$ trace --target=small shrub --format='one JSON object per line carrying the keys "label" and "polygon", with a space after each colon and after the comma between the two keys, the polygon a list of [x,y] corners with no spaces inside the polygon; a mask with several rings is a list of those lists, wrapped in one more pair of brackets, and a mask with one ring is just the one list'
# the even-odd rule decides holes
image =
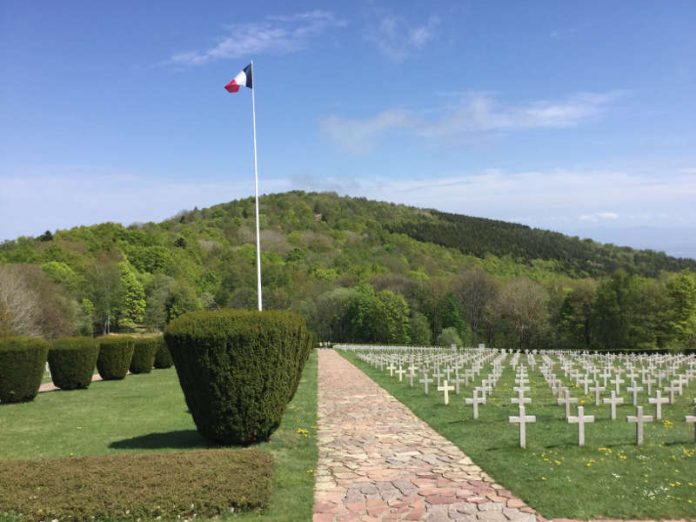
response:
{"label": "small shrub", "polygon": [[65,390],[83,389],[88,387],[92,380],[99,351],[98,345],[94,339],[87,337],[66,337],[54,341],[48,354],[48,360],[53,382],[58,388]]}
{"label": "small shrub", "polygon": [[132,359],[130,365],[130,369],[131,373],[135,374],[150,373],[153,367],[156,353],[159,347],[159,343],[160,341],[158,337],[145,337],[134,339],[134,349]]}
{"label": "small shrub", "polygon": [[261,312],[237,310],[194,311],[171,321],[165,332],[165,340],[170,350],[189,409],[200,433],[213,442],[224,444],[246,444],[267,439],[278,426],[285,407],[295,393],[310,349],[310,336],[303,319],[296,314],[276,311]]}
{"label": "small shrub", "polygon": [[155,356],[154,367],[157,369],[165,369],[169,368],[173,365],[173,361],[169,350],[165,342],[163,337],[158,337],[158,344],[159,346]]}
{"label": "small shrub", "polygon": [[100,375],[104,380],[119,380],[124,379],[128,372],[133,354],[134,348],[133,338],[120,336],[98,338],[99,350],[99,355],[97,361],[97,368]]}
{"label": "small shrub", "polygon": [[0,403],[11,403],[31,401],[36,397],[44,374],[49,346],[47,342],[39,338],[23,337],[11,337],[0,340]]}

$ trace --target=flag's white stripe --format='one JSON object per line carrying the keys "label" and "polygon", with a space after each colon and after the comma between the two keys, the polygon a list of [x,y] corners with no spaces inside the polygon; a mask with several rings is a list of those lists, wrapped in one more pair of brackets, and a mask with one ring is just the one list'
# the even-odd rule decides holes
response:
{"label": "flag's white stripe", "polygon": [[237,75],[235,76],[234,80],[240,87],[245,86],[246,86],[247,82],[247,78],[245,73],[246,72],[242,71]]}

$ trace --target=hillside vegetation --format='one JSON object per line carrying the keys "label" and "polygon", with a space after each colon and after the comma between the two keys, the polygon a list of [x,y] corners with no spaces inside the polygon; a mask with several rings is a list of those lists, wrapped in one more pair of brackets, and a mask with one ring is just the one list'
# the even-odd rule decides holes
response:
{"label": "hillside vegetation", "polygon": [[[324,193],[293,192],[261,197],[264,307],[292,310],[303,314],[322,339],[414,343],[485,342],[503,346],[648,347],[683,346],[696,340],[696,260],[672,258],[662,253],[603,244],[519,225]],[[122,225],[110,223],[45,233],[37,238],[22,238],[0,244],[0,334],[36,334],[50,337],[66,333],[160,328],[187,310],[224,307],[255,308],[256,300],[254,217],[253,198],[180,213],[161,223]]]}

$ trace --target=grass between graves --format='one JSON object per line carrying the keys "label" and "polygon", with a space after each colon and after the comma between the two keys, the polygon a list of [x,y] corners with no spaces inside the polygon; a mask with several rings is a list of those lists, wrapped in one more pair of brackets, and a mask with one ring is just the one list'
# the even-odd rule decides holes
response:
{"label": "grass between graves", "polygon": [[[163,459],[200,450],[236,453],[239,449],[211,449],[197,431],[187,409],[175,370],[154,370],[151,374],[129,375],[125,380],[93,382],[87,390],[61,391],[39,394],[32,403],[0,405],[0,467],[6,467],[11,460],[33,459],[27,463],[53,458],[99,456],[117,457],[138,454],[157,455]],[[315,469],[317,458],[316,432],[317,388],[317,356],[313,351],[306,365],[298,391],[284,414],[281,425],[268,442],[254,445],[253,449],[272,455],[275,461],[271,481],[272,492],[268,508],[260,512],[235,513],[224,517],[240,520],[261,518],[274,521],[311,520]],[[238,486],[238,475],[225,473],[217,479],[225,481],[230,491]],[[15,521],[16,516],[0,515],[0,522]],[[191,482],[191,477],[184,476],[182,488]],[[101,496],[110,496],[109,490],[102,490]],[[135,485],[132,494],[137,495],[139,491]],[[8,510],[1,504],[0,513]],[[113,515],[114,520],[124,517]]]}
{"label": "grass between graves", "polygon": [[[691,404],[696,393],[696,382],[692,383],[674,405],[663,407],[663,421],[646,425],[644,447],[635,446],[635,425],[626,422],[626,416],[636,414],[629,395],[624,392],[625,405],[618,408],[616,421],[609,420],[609,406],[594,407],[594,396],[583,395],[583,390],[572,387],[573,393],[583,404],[586,415],[596,415],[595,424],[586,424],[586,447],[577,447],[577,426],[565,423],[563,406],[557,406],[550,390],[539,371],[530,371],[532,405],[527,405],[527,414],[536,416],[537,423],[527,425],[527,449],[518,448],[518,427],[508,423],[508,415],[517,415],[517,406],[509,403],[513,395],[514,372],[507,367],[486,405],[481,407],[479,421],[472,420],[472,407],[464,405],[463,396],[471,394],[471,388],[461,387],[461,395],[451,395],[449,407],[443,404],[442,393],[431,386],[429,395],[424,394],[422,386],[410,388],[406,376],[403,382],[359,360],[353,353],[339,352],[436,430],[460,448],[499,483],[521,498],[547,518],[679,518],[696,519],[696,445],[693,425],[687,426],[683,421],[684,416],[693,412]],[[645,405],[645,413],[654,415],[654,407]],[[489,368],[482,371],[480,379],[487,375]]]}

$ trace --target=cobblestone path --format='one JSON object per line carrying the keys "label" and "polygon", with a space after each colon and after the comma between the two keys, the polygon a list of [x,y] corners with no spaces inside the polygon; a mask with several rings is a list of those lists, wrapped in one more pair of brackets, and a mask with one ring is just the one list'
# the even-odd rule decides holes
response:
{"label": "cobblestone path", "polygon": [[318,427],[319,461],[317,466],[314,513],[314,522],[349,521],[409,520],[447,521],[451,520],[493,522],[517,521],[534,522],[543,518],[504,488],[498,485],[455,446],[436,432],[354,366],[332,350],[319,350],[319,384]]}

